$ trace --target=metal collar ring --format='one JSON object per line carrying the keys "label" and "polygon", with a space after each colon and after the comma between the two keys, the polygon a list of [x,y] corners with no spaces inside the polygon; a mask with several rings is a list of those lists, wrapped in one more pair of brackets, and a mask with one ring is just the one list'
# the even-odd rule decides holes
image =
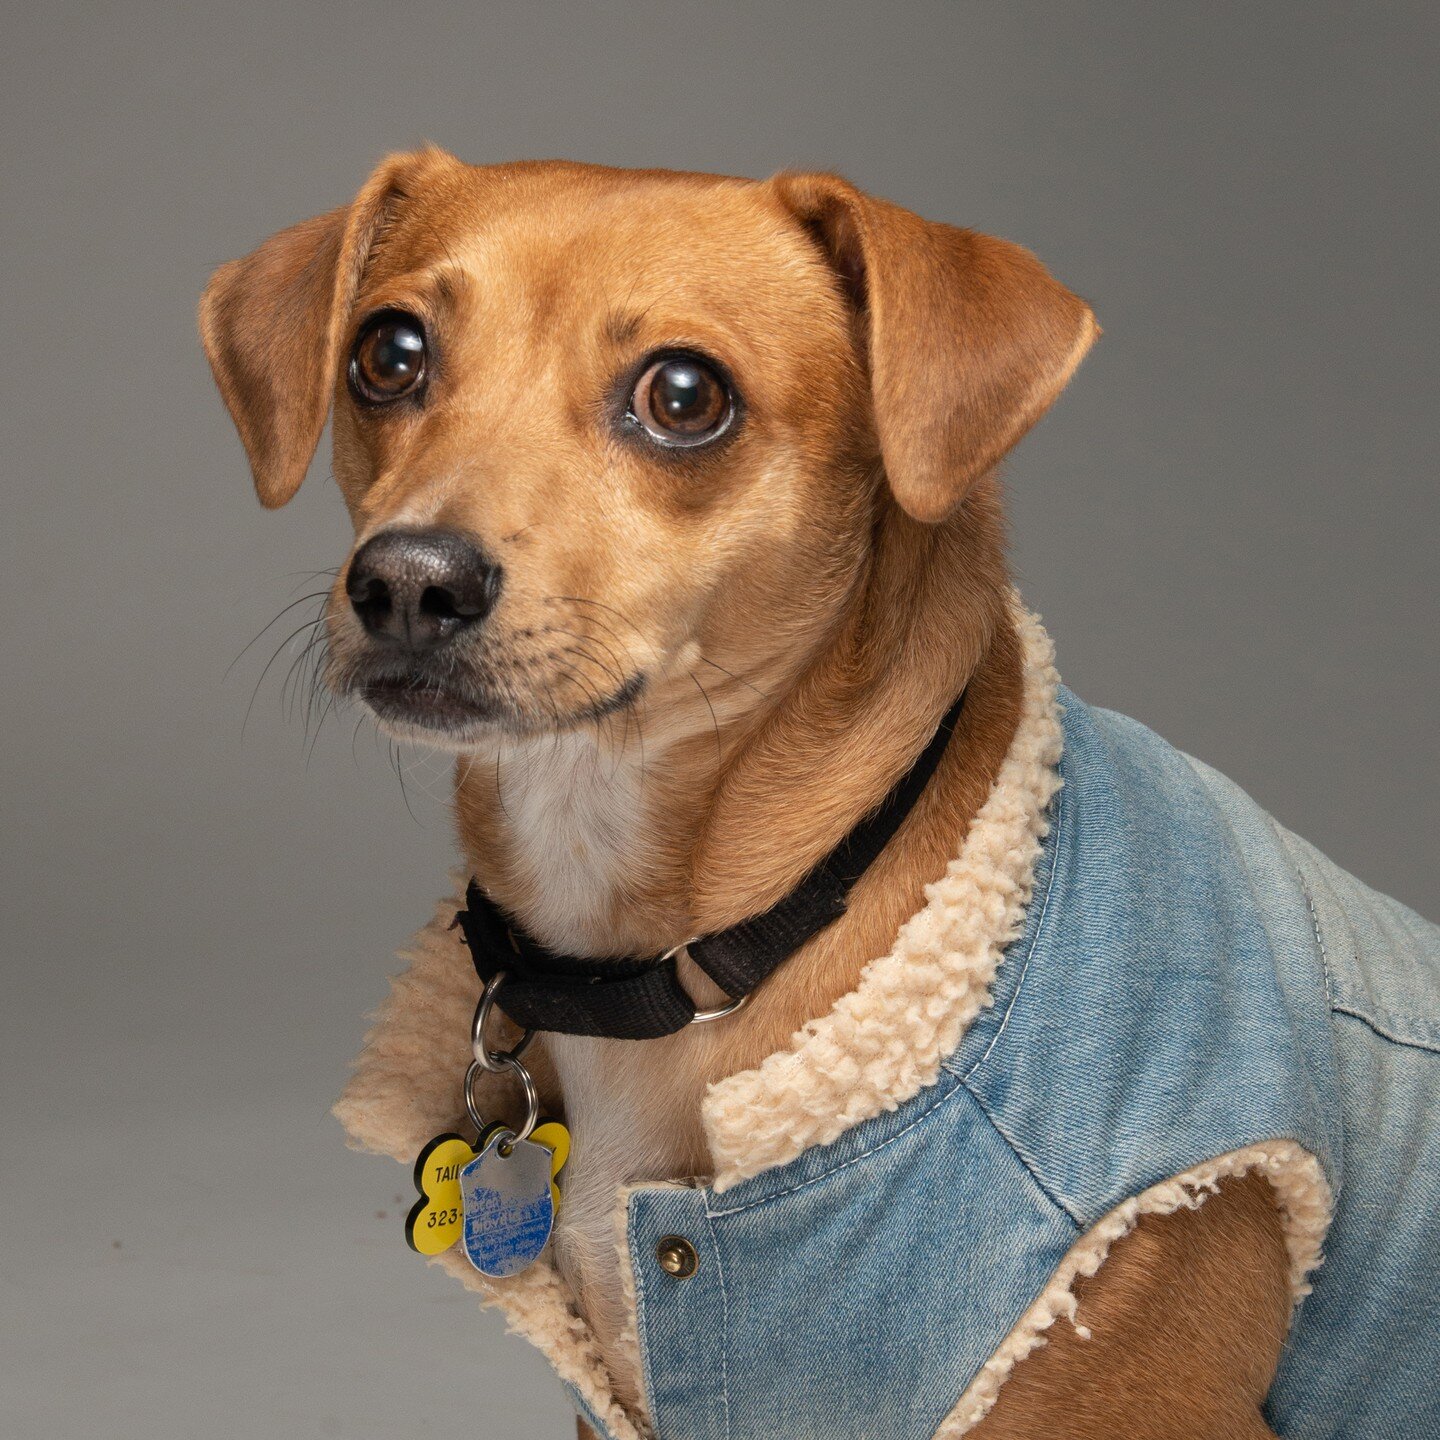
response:
{"label": "metal collar ring", "polygon": [[[697,1009],[688,1024],[701,1024],[722,1019],[732,1015],[745,1006],[750,997],[749,992],[720,1006],[705,1010]],[[681,955],[695,963],[689,953],[687,948],[699,938],[694,936],[672,947],[663,954],[657,963],[662,964]]]}

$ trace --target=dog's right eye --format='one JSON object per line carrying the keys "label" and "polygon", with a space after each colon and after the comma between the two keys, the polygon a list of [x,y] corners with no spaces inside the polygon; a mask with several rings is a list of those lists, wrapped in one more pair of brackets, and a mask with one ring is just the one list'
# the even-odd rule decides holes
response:
{"label": "dog's right eye", "polygon": [[349,382],[352,392],[366,404],[382,404],[412,393],[421,383],[425,375],[426,345],[423,323],[414,315],[400,310],[386,310],[373,315],[362,325],[353,347],[349,370]]}

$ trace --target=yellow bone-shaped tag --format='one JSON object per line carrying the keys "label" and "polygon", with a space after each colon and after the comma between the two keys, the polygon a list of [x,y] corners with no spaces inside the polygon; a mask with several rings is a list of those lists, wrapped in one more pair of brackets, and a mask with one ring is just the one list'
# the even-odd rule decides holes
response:
{"label": "yellow bone-shaped tag", "polygon": [[407,1215],[405,1230],[407,1242],[418,1253],[428,1256],[439,1254],[459,1240],[463,1226],[460,1183],[460,1171],[475,1158],[476,1150],[458,1134],[446,1133],[433,1138],[421,1151],[414,1168],[414,1182],[420,1196]]}
{"label": "yellow bone-shaped tag", "polygon": [[[481,1152],[504,1124],[497,1122],[485,1128],[475,1147],[455,1133],[445,1133],[429,1141],[416,1160],[413,1179],[420,1196],[407,1214],[405,1229],[407,1242],[412,1249],[425,1256],[436,1256],[457,1242],[464,1228],[460,1182],[460,1172]],[[541,1120],[529,1138],[551,1152],[551,1191],[555,1214],[559,1212],[562,1172],[567,1162],[571,1144],[568,1130],[560,1121]]]}

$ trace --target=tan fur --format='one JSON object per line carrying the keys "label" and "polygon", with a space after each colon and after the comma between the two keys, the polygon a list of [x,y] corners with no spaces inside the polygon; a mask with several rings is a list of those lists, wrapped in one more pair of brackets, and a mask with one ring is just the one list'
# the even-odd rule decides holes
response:
{"label": "tan fur", "polygon": [[1287,1275],[1288,1263],[1269,1182],[1254,1174],[1225,1184],[1218,1196],[1195,1210],[1183,1209],[1161,1219],[1146,1216],[1116,1248],[1096,1276],[1079,1284],[1077,1322],[1089,1331],[1089,1339],[1067,1324],[1055,1325],[1046,1344],[1017,1368],[991,1414],[970,1433],[985,1440],[1024,1440],[1040,1434],[1061,1434],[1080,1440],[1125,1436],[1132,1440],[1222,1440],[1271,1434],[1259,1415],[1287,1330],[1292,1301]]}
{"label": "tan fur", "polygon": [[[539,1075],[576,1136],[556,1254],[625,1405],[638,1412],[640,1393],[611,1223],[622,1185],[713,1173],[699,1111],[707,1085],[756,1065],[852,988],[956,851],[995,777],[1015,729],[1021,689],[994,466],[1057,396],[1097,332],[1090,311],[1018,246],[918,219],[828,176],[782,176],[768,183],[549,163],[476,169],[432,150],[386,161],[352,206],[286,232],[218,272],[202,308],[202,336],[266,504],[283,503],[301,481],[334,396],[335,472],[361,542],[388,526],[455,526],[505,566],[503,600],[460,660],[504,702],[505,723],[435,740],[457,749],[457,822],[467,861],[499,902],[545,943],[591,954],[653,953],[758,911],[787,891],[906,770],[955,694],[969,682],[961,725],[931,786],[838,923],[797,954],[731,1020],[645,1044],[546,1036]],[[1184,1390],[1216,1435],[1260,1433],[1256,1403],[1282,1338],[1270,1283],[1287,1269],[1278,1225],[1244,1182],[1192,1215],[1142,1223],[1081,1296],[1096,1339],[1088,1348],[1057,1340],[1021,1364],[982,1433],[1158,1434],[1159,1400]],[[615,428],[615,385],[647,352],[676,344],[708,351],[737,376],[746,407],[735,434],[713,450],[658,457]],[[361,317],[397,305],[423,316],[438,353],[425,403],[377,416],[349,401],[341,361]],[[332,684],[344,691],[364,669],[366,641],[337,582],[329,619]],[[597,720],[595,707],[642,674],[640,699]],[[1139,1365],[1164,1335],[1169,1378],[1162,1384]],[[685,977],[698,1002],[719,997],[694,971]]]}

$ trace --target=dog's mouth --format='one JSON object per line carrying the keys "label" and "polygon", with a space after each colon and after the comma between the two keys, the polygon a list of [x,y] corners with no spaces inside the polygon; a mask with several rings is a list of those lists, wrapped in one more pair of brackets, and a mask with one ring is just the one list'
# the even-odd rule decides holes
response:
{"label": "dog's mouth", "polygon": [[375,714],[382,723],[410,729],[432,730],[444,734],[487,724],[499,718],[498,708],[493,700],[477,699],[452,688],[432,683],[422,676],[388,676],[361,682],[356,688],[357,695]]}
{"label": "dog's mouth", "polygon": [[514,734],[553,733],[592,723],[625,709],[641,696],[646,684],[643,672],[632,675],[610,694],[587,699],[580,708],[562,708],[550,696],[528,703],[498,691],[478,691],[420,673],[401,673],[358,678],[347,688],[371,710],[384,728],[404,737],[461,742],[478,740],[487,733],[503,732]]}

